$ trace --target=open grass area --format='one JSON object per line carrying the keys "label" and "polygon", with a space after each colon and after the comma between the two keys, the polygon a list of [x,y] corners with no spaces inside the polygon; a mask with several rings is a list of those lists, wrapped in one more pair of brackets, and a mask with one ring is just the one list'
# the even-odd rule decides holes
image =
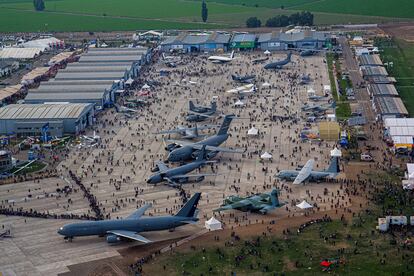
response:
{"label": "open grass area", "polygon": [[43,12],[39,13],[30,11],[24,11],[4,9],[0,8],[0,32],[40,32],[63,31],[124,31],[142,29],[162,29],[166,28],[175,29],[201,29],[220,28],[222,25],[197,23],[176,22],[170,21],[148,20],[121,18],[113,18],[98,16],[69,15],[67,14],[56,14]]}
{"label": "open grass area", "polygon": [[[207,2],[210,3],[212,2],[221,3],[233,5],[239,5],[255,7],[265,7],[269,8],[278,9],[282,7],[284,8],[288,8],[301,5],[319,1],[320,0],[211,0]],[[192,0],[195,1],[201,2],[201,0]],[[8,1],[10,0],[5,0]]]}
{"label": "open grass area", "polygon": [[394,66],[388,66],[387,70],[389,74],[397,79],[396,87],[411,117],[414,117],[414,43],[410,43],[403,40],[376,40],[376,45],[380,48],[382,61],[385,63],[392,62]]}
{"label": "open grass area", "polygon": [[293,9],[313,11],[318,12],[335,13],[356,14],[372,16],[378,16],[402,18],[414,18],[414,1],[410,0],[397,0],[393,1],[389,0],[366,0],[362,1],[358,0],[349,0],[345,1],[331,0],[321,0],[319,1],[315,1],[294,7]]}
{"label": "open grass area", "polygon": [[13,168],[10,172],[11,173],[18,171],[17,176],[18,175],[22,175],[39,171],[46,167],[47,164],[40,161],[36,161],[34,162],[25,168],[19,171],[18,170],[22,167],[23,167],[29,162],[26,162],[17,167]]}

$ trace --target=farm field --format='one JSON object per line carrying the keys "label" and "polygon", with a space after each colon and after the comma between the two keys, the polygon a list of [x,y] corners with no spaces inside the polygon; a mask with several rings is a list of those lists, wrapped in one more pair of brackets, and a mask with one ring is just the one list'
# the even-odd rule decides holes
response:
{"label": "farm field", "polygon": [[402,18],[414,18],[414,1],[410,0],[363,0],[365,1],[355,0],[340,1],[336,0],[322,0],[320,1],[314,1],[301,5],[295,6],[294,9],[301,10],[306,10],[310,11],[332,13],[355,14],[374,16],[378,16]]}

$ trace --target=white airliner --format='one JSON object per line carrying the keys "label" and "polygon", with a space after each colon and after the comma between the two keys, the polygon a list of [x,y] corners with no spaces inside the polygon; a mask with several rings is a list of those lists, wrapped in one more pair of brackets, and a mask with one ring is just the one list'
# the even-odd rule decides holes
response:
{"label": "white airliner", "polygon": [[227,56],[210,56],[208,59],[208,60],[213,62],[214,63],[224,63],[232,61],[234,58],[234,51],[232,51],[229,57]]}

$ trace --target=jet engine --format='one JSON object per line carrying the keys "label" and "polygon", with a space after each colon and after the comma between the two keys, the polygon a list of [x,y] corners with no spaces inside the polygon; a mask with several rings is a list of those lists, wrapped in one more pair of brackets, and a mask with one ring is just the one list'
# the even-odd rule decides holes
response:
{"label": "jet engine", "polygon": [[273,209],[275,209],[271,206],[267,206],[259,210],[260,213],[264,215],[268,213],[268,211],[269,211]]}
{"label": "jet engine", "polygon": [[191,155],[193,159],[194,157],[194,159],[197,158],[198,154],[199,156],[200,150],[196,150],[194,151],[193,151]]}
{"label": "jet engine", "polygon": [[172,143],[170,144],[168,144],[165,148],[165,150],[170,152],[176,149],[181,147],[182,146]]}
{"label": "jet engine", "polygon": [[117,243],[121,241],[119,240],[121,240],[119,236],[115,235],[107,235],[106,240],[109,243]]}

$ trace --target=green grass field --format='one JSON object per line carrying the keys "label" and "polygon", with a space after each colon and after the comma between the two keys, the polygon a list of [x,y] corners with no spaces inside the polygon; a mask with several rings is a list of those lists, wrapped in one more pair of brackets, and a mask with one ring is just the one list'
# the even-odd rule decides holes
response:
{"label": "green grass field", "polygon": [[355,14],[371,16],[378,16],[402,18],[414,18],[414,1],[410,0],[362,0],[322,0],[316,1],[302,5],[295,6],[293,9],[313,11],[317,12],[336,13]]}
{"label": "green grass field", "polygon": [[414,43],[410,43],[402,40],[390,41],[379,40],[375,42],[380,47],[381,53],[381,57],[384,63],[387,62],[393,62],[393,67],[387,67],[389,74],[397,79],[396,87],[411,117],[414,117]]}
{"label": "green grass field", "polygon": [[[209,13],[208,22],[204,24],[201,19],[201,0],[156,0],[152,1],[138,0],[45,0],[45,12],[35,12],[32,0],[0,0],[0,32],[66,31],[112,31],[146,29],[200,29],[245,27],[246,19],[254,15],[262,20],[263,25],[269,18],[282,14],[290,15],[301,10],[309,10],[314,12],[314,22],[318,25],[324,25],[350,23],[380,23],[399,20],[398,17],[407,17],[414,18],[410,11],[414,9],[414,1],[406,0],[396,0],[402,4],[398,5],[387,0],[366,0],[363,5],[357,0],[342,1],[330,0],[219,0],[207,1]],[[389,3],[393,3],[391,9]]]}

